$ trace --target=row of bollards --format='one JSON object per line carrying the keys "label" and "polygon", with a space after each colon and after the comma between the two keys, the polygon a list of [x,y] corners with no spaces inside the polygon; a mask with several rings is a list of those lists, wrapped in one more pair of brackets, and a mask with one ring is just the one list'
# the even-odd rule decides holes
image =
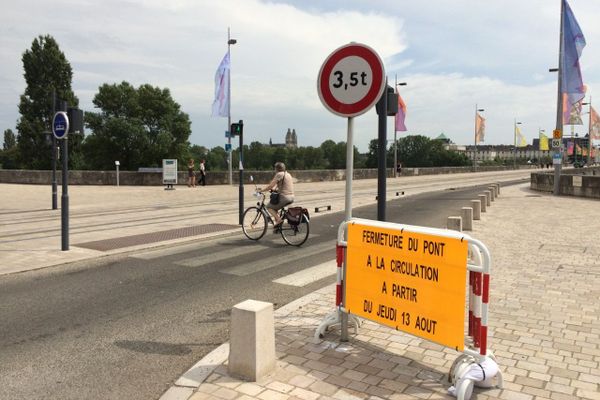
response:
{"label": "row of bollards", "polygon": [[473,229],[473,220],[481,220],[481,213],[486,212],[488,207],[490,207],[492,202],[500,195],[500,183],[494,183],[488,187],[486,191],[478,195],[478,199],[470,201],[470,206],[466,207],[462,207],[460,216],[449,216],[447,222],[447,229],[456,230],[456,231],[471,230]]}

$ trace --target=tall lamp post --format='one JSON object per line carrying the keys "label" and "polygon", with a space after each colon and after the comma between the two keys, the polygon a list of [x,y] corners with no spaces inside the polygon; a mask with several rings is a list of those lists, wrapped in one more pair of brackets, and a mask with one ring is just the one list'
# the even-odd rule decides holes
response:
{"label": "tall lamp post", "polygon": [[[227,75],[228,83],[228,123],[227,128],[230,132],[231,128],[231,68],[231,64],[230,47],[238,42],[230,37],[230,29],[228,26],[228,42],[227,40],[228,48],[228,55],[230,62],[230,66],[228,70],[228,77]],[[233,184],[232,177],[232,156],[231,137],[233,133],[229,132],[228,138],[228,142],[230,151],[228,153],[229,177],[229,184],[231,185]]]}
{"label": "tall lamp post", "polygon": [[515,118],[514,123],[514,150],[513,165],[514,169],[516,169],[516,165],[517,147],[517,125],[523,124],[521,122],[517,122]]}
{"label": "tall lamp post", "polygon": [[[395,172],[394,171],[394,176],[397,177],[398,175],[398,171],[397,167],[398,163],[397,156],[397,140],[396,136],[397,134],[396,129],[394,123],[394,163],[393,167]],[[396,83],[396,86],[406,86],[407,84],[406,82],[402,82],[400,83]]]}
{"label": "tall lamp post", "polygon": [[478,106],[476,103],[475,108],[475,126],[474,130],[475,130],[474,140],[474,144],[475,148],[473,158],[473,165],[476,169],[477,163],[476,164],[477,153],[477,122],[478,112],[482,112],[486,110],[482,108],[478,108]]}

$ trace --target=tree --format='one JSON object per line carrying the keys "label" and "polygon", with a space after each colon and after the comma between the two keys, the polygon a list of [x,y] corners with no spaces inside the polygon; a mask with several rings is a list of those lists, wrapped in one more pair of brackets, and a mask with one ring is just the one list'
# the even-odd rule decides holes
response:
{"label": "tree", "polygon": [[123,170],[135,170],[141,167],[157,167],[161,165],[164,158],[177,158],[182,165],[186,165],[190,155],[189,140],[191,125],[188,115],[180,110],[180,106],[172,98],[168,89],[162,89],[146,84],[136,89],[125,81],[120,84],[105,84],[101,86],[93,101],[94,105],[102,110],[97,113],[86,113],[86,123],[92,132],[84,141],[84,152],[88,165],[95,169],[112,169],[115,160],[120,160]]}
{"label": "tree", "polygon": [[365,165],[366,168],[378,168],[378,156],[379,140],[377,139],[372,139],[369,143],[368,152],[366,156]]}
{"label": "tree", "polygon": [[4,135],[3,150],[8,150],[16,146],[17,145],[16,138],[14,133],[11,129],[7,129],[4,131]]}
{"label": "tree", "polygon": [[[53,91],[56,91],[57,97],[67,102],[69,106],[78,106],[78,100],[71,89],[72,69],[65,56],[60,50],[58,44],[49,34],[34,39],[31,49],[25,51],[22,57],[26,87],[24,94],[20,98],[19,111],[21,116],[17,124],[18,137],[17,141],[19,162],[23,168],[40,169],[49,169],[52,153],[45,132],[51,132],[51,124],[54,113],[53,106]],[[81,136],[71,135],[69,139],[69,152],[71,161],[79,159],[76,155],[80,149]]]}
{"label": "tree", "polygon": [[0,166],[5,169],[12,169],[16,168],[17,164],[17,148],[16,139],[15,135],[11,129],[6,129],[4,132],[4,138],[3,149],[0,153]]}

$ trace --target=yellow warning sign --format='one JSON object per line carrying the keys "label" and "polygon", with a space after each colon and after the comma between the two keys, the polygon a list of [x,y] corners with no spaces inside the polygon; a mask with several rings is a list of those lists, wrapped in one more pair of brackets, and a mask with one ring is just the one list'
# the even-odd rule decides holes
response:
{"label": "yellow warning sign", "polygon": [[561,130],[553,130],[553,139],[560,139],[562,138],[562,134]]}
{"label": "yellow warning sign", "polygon": [[348,312],[437,343],[460,350],[464,348],[467,242],[447,237],[371,226],[352,222],[348,225],[347,260],[345,275],[345,307]]}

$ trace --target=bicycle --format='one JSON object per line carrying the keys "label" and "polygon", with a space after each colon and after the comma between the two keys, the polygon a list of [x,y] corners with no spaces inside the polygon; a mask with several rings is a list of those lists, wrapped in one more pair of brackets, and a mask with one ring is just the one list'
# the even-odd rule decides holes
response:
{"label": "bicycle", "polygon": [[[308,211],[301,207],[294,207],[286,209],[284,206],[279,212],[282,223],[274,228],[274,233],[280,233],[284,241],[289,245],[296,246],[300,246],[305,243],[309,235],[309,218]],[[267,233],[268,224],[275,224],[265,205],[265,201],[266,197],[255,184],[256,189],[253,196],[257,198],[257,204],[245,210],[242,217],[242,229],[245,236],[252,240],[258,241]],[[253,183],[253,177],[249,178]]]}

